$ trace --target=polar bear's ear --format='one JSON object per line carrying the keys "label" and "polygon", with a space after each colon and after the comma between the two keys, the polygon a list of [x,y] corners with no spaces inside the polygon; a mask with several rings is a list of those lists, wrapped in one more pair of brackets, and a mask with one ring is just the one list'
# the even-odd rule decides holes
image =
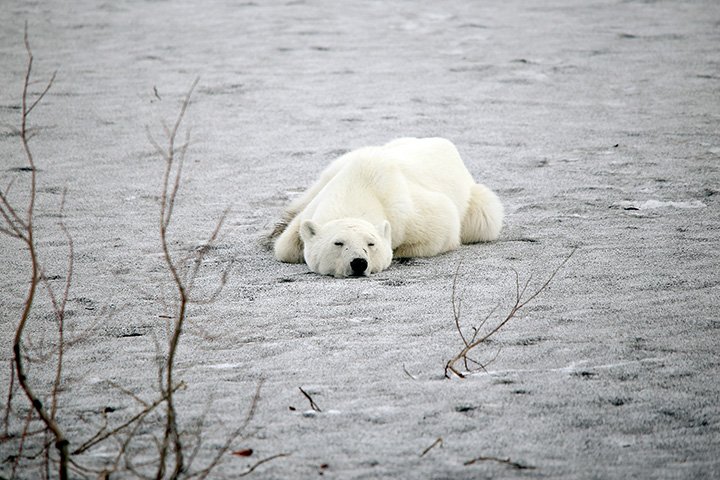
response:
{"label": "polar bear's ear", "polygon": [[317,234],[319,230],[319,225],[311,220],[306,220],[301,223],[300,232],[300,236],[303,241],[306,242]]}
{"label": "polar bear's ear", "polygon": [[388,243],[391,243],[391,226],[389,222],[390,221],[385,220],[383,223],[376,227],[378,231],[382,236]]}

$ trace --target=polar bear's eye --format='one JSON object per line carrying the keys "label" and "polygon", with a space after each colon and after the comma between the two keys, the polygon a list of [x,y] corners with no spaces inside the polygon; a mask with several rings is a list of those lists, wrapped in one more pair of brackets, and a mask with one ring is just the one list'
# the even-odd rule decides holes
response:
{"label": "polar bear's eye", "polygon": [[338,241],[333,244],[337,246],[342,246],[344,245],[343,242],[339,241]]}

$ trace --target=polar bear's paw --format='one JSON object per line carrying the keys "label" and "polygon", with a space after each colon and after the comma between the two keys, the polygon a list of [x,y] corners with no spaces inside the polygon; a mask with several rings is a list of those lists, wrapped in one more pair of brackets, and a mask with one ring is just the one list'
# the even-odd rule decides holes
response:
{"label": "polar bear's paw", "polygon": [[299,234],[298,223],[296,219],[284,228],[274,241],[273,246],[274,253],[277,260],[288,263],[301,263],[304,261],[303,254],[303,244]]}

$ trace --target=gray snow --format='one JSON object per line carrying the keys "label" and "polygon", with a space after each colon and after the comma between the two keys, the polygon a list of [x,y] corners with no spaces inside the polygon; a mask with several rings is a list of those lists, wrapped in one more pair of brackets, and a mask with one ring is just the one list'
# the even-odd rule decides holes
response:
{"label": "gray snow", "polygon": [[[326,0],[45,2],[7,0],[0,9],[0,189],[14,181],[10,196],[23,206],[28,178],[16,127],[26,57],[22,41],[25,20],[35,56],[34,79],[45,80],[57,69],[56,83],[30,120],[38,172],[37,245],[54,288],[62,288],[68,245],[57,224],[61,192],[67,188],[64,216],[75,245],[75,274],[68,304],[68,337],[76,342],[67,349],[58,418],[75,446],[92,436],[101,423],[101,410],[112,406],[108,419],[117,425],[140,409],[118,386],[150,402],[157,396],[156,343],[164,345],[173,298],[158,239],[158,199],[163,165],[147,139],[146,128],[159,140],[195,77],[201,77],[186,118],[191,144],[171,236],[177,256],[201,244],[226,206],[232,207],[221,239],[203,267],[197,295],[210,294],[224,265],[235,259],[230,279],[218,301],[192,306],[177,361],[177,377],[188,385],[176,395],[182,427],[191,429],[206,411],[199,467],[244,419],[259,381],[264,381],[257,411],[237,449],[253,448],[251,458],[227,455],[215,476],[232,478],[260,459],[281,453],[290,454],[259,466],[253,476],[265,479],[298,478],[719,478],[720,390],[719,366],[720,258],[720,3],[713,1],[463,1],[335,2]],[[499,242],[468,246],[442,256],[399,263],[371,278],[339,280],[308,274],[306,266],[280,264],[259,244],[292,196],[310,184],[327,163],[347,150],[404,136],[444,136],[454,141],[476,179],[496,190],[506,205],[507,223]],[[468,331],[498,305],[492,324],[509,311],[515,289],[513,269],[535,289],[576,246],[576,253],[547,289],[477,353],[490,366],[466,379],[444,379],[443,367],[462,345],[453,323],[451,296],[455,271],[463,325]],[[5,404],[13,334],[30,277],[28,258],[20,243],[2,235],[0,242],[0,392]],[[37,303],[28,328],[31,353],[45,352],[55,339],[54,321],[44,296]],[[30,366],[36,390],[47,393],[53,380],[52,359]],[[76,460],[95,467],[112,456],[118,444],[108,441]],[[0,477],[8,477],[17,442],[0,443]],[[152,457],[154,446],[140,443],[132,447],[136,461]],[[534,468],[521,470],[497,461],[469,461],[491,456]],[[298,387],[309,393],[322,411],[313,412]],[[36,478],[37,471],[24,471],[19,478]],[[26,448],[37,448],[43,437],[35,437]]]}

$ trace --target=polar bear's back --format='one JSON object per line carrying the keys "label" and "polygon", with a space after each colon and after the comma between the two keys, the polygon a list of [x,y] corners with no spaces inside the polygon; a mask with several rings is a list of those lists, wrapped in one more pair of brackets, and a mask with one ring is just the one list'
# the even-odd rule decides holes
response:
{"label": "polar bear's back", "polygon": [[[470,196],[470,190],[475,182],[465,166],[454,144],[443,138],[401,138],[379,147],[365,147],[349,152],[335,161],[326,169],[317,185],[317,195],[322,187],[329,191],[335,190],[333,196],[343,195],[346,203],[352,196],[352,190],[356,190],[365,195],[370,189],[384,199],[387,195],[397,198],[406,195],[419,194],[421,190],[445,194],[458,208],[458,213],[462,216]],[[359,203],[352,200],[351,204]]]}
{"label": "polar bear's back", "polygon": [[452,142],[443,138],[402,138],[389,143],[382,147],[382,157],[399,168],[409,183],[434,192],[440,192],[450,197],[460,209],[467,203],[470,189],[475,182],[465,166],[456,148]]}
{"label": "polar bear's back", "polygon": [[437,137],[431,138],[407,138],[394,140],[382,146],[366,147],[351,151],[331,163],[325,170],[322,175],[319,183],[325,184],[340,172],[349,168],[354,169],[359,169],[370,172],[374,170],[387,171],[389,166],[398,166],[406,177],[422,183],[447,185],[458,179],[462,183],[469,181],[474,183],[453,143],[446,139]]}
{"label": "polar bear's back", "polygon": [[456,148],[450,141],[440,138],[402,138],[379,147],[366,147],[351,151],[331,163],[322,174],[319,181],[308,190],[304,196],[293,204],[292,208],[298,212],[301,220],[310,218],[321,223],[344,217],[364,217],[374,224],[384,217],[390,220],[393,227],[401,227],[411,212],[424,209],[424,204],[430,207],[438,201],[437,195],[441,195],[454,205],[458,218],[463,218],[470,198],[470,192],[475,182],[465,167]]}

